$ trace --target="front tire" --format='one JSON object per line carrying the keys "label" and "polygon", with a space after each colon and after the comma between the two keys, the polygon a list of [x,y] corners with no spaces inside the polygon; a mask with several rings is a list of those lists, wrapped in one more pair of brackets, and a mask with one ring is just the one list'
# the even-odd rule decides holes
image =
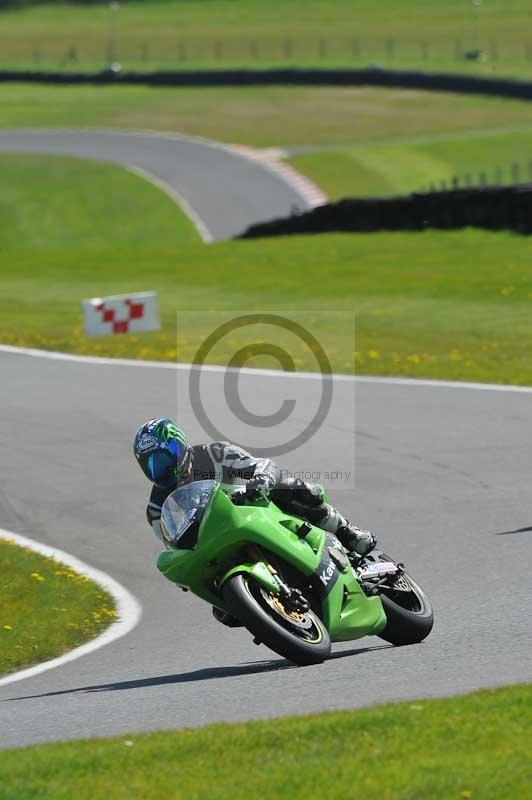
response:
{"label": "front tire", "polygon": [[379,594],[387,619],[387,624],[383,631],[378,635],[383,639],[395,645],[407,645],[421,642],[430,634],[434,621],[433,609],[427,596],[421,587],[407,574],[403,573],[399,580],[402,590],[383,592]]}
{"label": "front tire", "polygon": [[237,574],[229,579],[222,590],[224,601],[229,612],[240,620],[244,625],[257,639],[280,655],[297,664],[304,666],[323,662],[330,655],[331,645],[329,634],[319,617],[312,611],[301,614],[291,613],[286,610],[276,595],[270,593],[248,574]]}

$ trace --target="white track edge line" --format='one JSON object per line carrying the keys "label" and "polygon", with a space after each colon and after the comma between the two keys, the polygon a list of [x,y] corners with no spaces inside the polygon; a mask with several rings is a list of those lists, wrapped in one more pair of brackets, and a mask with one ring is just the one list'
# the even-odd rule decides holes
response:
{"label": "white track edge line", "polygon": [[[24,129],[7,129],[0,132],[0,134],[12,134],[20,132],[37,133],[43,133],[49,135],[61,135],[67,133],[94,133],[102,135],[129,136],[141,136],[201,145],[224,152],[243,160],[251,161],[260,166],[267,172],[273,173],[287,185],[305,202],[312,208],[325,202],[325,195],[316,187],[321,196],[317,199],[307,192],[307,186],[302,188],[301,184],[286,173],[283,174],[283,165],[282,160],[277,161],[258,158],[251,153],[260,153],[260,149],[221,142],[204,137],[147,129],[58,128],[26,128]],[[304,182],[311,183],[309,179],[290,167]],[[114,162],[123,164],[125,162]]]}
{"label": "white track edge line", "polygon": [[71,554],[20,535],[0,529],[0,540],[11,540],[22,547],[28,548],[46,557],[51,557],[60,562],[87,576],[113,596],[116,603],[119,618],[95,639],[77,647],[58,657],[18,671],[0,678],[0,687],[32,677],[54,668],[62,666],[83,656],[89,654],[129,633],[137,624],[141,618],[142,610],[140,603],[129,591],[114,579],[102,571],[88,565]]}
{"label": "white track edge line", "polygon": [[[381,376],[351,375],[339,373],[334,373],[329,376],[337,382],[349,382],[383,384],[405,386],[461,389],[532,394],[532,386],[468,382],[415,378],[408,378]],[[70,362],[102,366],[123,366],[187,371],[191,369],[191,364],[167,362],[80,355],[0,344],[0,353],[26,356],[48,360]],[[300,379],[323,380],[321,372],[285,372],[281,370],[244,368],[237,369],[241,374],[288,379]],[[200,368],[207,372],[226,372],[228,368],[220,365],[205,364]]]}
{"label": "white track edge line", "polygon": [[209,244],[214,241],[214,237],[199,214],[181,194],[164,181],[145,169],[133,164],[123,162],[122,167],[150,183],[170,197],[181,209],[194,225],[204,243]]}
{"label": "white track edge line", "polygon": [[[147,129],[117,129],[113,130],[99,129],[99,133],[120,133],[124,135],[150,136],[155,138],[199,144],[228,153],[239,158],[253,162],[282,180],[287,185],[305,202],[312,208],[327,202],[328,198],[312,181],[289,165],[285,165],[282,158],[264,157],[261,149],[244,145],[221,142],[204,137]],[[62,132],[58,129],[49,129],[53,131]],[[83,132],[90,129],[79,129]],[[263,148],[262,150],[268,150],[271,148]]]}

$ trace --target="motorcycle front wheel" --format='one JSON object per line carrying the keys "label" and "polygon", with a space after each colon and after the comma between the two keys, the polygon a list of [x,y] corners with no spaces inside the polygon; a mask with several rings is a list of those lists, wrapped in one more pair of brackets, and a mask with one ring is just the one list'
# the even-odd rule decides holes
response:
{"label": "motorcycle front wheel", "polygon": [[[403,573],[392,588],[383,590],[379,595],[387,618],[387,625],[379,635],[383,639],[395,645],[405,645],[419,643],[429,635],[433,627],[434,621],[434,615],[431,603],[424,591],[410,575]],[[381,560],[393,560],[385,556]]]}
{"label": "motorcycle front wheel", "polygon": [[331,645],[329,634],[319,617],[311,610],[304,613],[295,612],[285,609],[279,596],[268,591],[247,574],[237,574],[230,578],[222,589],[223,597],[228,611],[240,620],[259,642],[264,644],[280,655],[301,666],[321,663],[330,655]]}

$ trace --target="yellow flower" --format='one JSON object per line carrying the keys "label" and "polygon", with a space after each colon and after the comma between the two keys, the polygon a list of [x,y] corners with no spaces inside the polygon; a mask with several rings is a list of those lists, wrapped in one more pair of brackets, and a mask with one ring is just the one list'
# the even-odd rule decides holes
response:
{"label": "yellow flower", "polygon": [[367,351],[370,358],[375,360],[380,358],[380,354],[379,351],[373,350]]}
{"label": "yellow flower", "polygon": [[500,289],[500,294],[504,296],[507,296],[513,293],[514,289],[514,287],[504,287]]}
{"label": "yellow flower", "polygon": [[12,631],[13,629],[13,627],[7,624],[3,626],[4,631],[5,630]]}
{"label": "yellow flower", "polygon": [[418,354],[416,353],[412,353],[414,354],[410,354],[407,358],[407,362],[408,361],[415,364],[419,364],[421,360]]}
{"label": "yellow flower", "polygon": [[35,578],[36,580],[43,581],[46,579],[36,571],[31,573],[31,577]]}
{"label": "yellow flower", "polygon": [[470,798],[473,796],[473,792],[468,790],[462,792],[462,797],[465,798]]}

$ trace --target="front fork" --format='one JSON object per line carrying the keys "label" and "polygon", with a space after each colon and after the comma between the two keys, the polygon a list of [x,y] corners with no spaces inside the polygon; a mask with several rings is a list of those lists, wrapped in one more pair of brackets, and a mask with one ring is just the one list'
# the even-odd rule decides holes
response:
{"label": "front fork", "polygon": [[264,564],[270,573],[278,588],[277,594],[286,610],[290,612],[306,613],[310,610],[310,606],[307,600],[303,595],[300,590],[289,587],[285,582],[279,572],[268,560],[257,545],[252,544],[248,544],[247,549],[251,557]]}

